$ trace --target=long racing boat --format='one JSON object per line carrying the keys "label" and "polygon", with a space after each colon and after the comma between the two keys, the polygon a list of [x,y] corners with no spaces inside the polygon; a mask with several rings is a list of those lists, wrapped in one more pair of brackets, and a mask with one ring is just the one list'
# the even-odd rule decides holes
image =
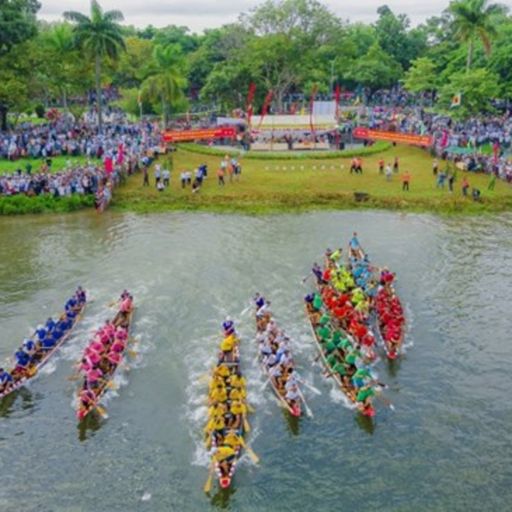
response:
{"label": "long racing boat", "polygon": [[303,398],[295,372],[295,366],[289,346],[289,341],[284,332],[277,327],[268,308],[268,304],[264,298],[258,294],[255,299],[256,307],[256,319],[258,350],[258,360],[261,368],[281,406],[285,409],[294,417],[300,417],[302,413],[301,403]]}
{"label": "long racing boat", "polygon": [[31,339],[26,341],[16,354],[18,363],[23,362],[23,366],[17,364],[9,371],[0,372],[0,400],[24,386],[37,377],[38,373],[60,349],[71,336],[76,326],[83,316],[87,301],[85,291],[79,288],[75,294],[66,304],[65,310],[55,323],[51,318],[47,321],[45,326],[38,327]]}
{"label": "long racing boat", "polygon": [[[350,372],[346,366],[344,358],[348,351],[338,347],[344,342],[341,341],[340,345],[336,344],[336,348],[329,354],[329,348],[322,341],[318,331],[321,326],[320,319],[322,312],[315,308],[312,301],[306,300],[305,310],[318,351],[326,373],[334,379],[340,389],[351,403],[355,405],[357,410],[364,416],[371,418],[375,416],[375,410],[372,403],[373,389],[371,386],[358,391],[352,383]],[[349,336],[338,328],[330,325],[330,330],[333,332],[338,331],[341,336],[341,340],[350,341]]]}
{"label": "long racing boat", "polygon": [[250,427],[247,419],[246,382],[241,372],[240,365],[240,341],[235,331],[234,324],[230,319],[223,323],[224,334],[220,347],[218,362],[213,369],[209,383],[208,406],[208,420],[205,430],[205,443],[211,458],[210,473],[204,492],[210,492],[212,475],[215,474],[221,488],[226,489],[230,487],[244,449],[246,446],[244,438]]}
{"label": "long racing boat", "polygon": [[80,365],[80,371],[83,376],[82,386],[77,393],[77,406],[76,415],[78,420],[82,421],[92,412],[98,409],[100,401],[111,386],[117,370],[123,361],[127,351],[135,307],[133,303],[133,298],[126,290],[121,297],[119,309],[114,318],[97,331],[92,341],[84,352]]}

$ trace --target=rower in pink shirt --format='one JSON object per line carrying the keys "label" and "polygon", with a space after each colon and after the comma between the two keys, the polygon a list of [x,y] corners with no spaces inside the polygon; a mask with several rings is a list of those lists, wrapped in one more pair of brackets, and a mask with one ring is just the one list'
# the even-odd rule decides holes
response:
{"label": "rower in pink shirt", "polygon": [[86,373],[86,377],[87,385],[89,388],[93,388],[98,386],[100,382],[101,379],[102,381],[103,374],[101,370],[97,368],[90,370]]}
{"label": "rower in pink shirt", "polygon": [[123,340],[116,338],[110,349],[110,352],[123,353],[126,347],[126,343]]}
{"label": "rower in pink shirt", "polygon": [[110,363],[111,363],[111,367],[118,367],[121,362],[123,358],[123,357],[121,353],[111,351],[108,355],[107,358]]}

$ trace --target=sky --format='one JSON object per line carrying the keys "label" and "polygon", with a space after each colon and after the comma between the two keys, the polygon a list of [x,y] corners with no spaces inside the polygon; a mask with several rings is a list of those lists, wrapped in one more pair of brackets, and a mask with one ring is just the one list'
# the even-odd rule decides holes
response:
{"label": "sky", "polygon": [[[188,26],[192,31],[197,33],[201,32],[206,28],[214,28],[236,20],[240,12],[245,12],[263,2],[256,0],[147,0],[142,2],[138,0],[99,0],[104,10],[118,9],[123,12],[127,24],[142,27],[152,24],[157,27],[172,25],[181,25]],[[328,6],[334,13],[343,19],[355,21],[373,22],[377,16],[376,11],[379,6],[386,4],[396,13],[406,13],[415,25],[433,15],[439,15],[447,6],[450,0],[431,0],[427,1],[409,0],[359,0],[355,2],[348,2],[344,0],[322,0],[324,4]],[[41,17],[50,21],[58,20],[64,10],[76,10],[87,13],[89,9],[89,0],[40,0],[42,4]],[[502,2],[512,6],[512,0],[506,0]]]}

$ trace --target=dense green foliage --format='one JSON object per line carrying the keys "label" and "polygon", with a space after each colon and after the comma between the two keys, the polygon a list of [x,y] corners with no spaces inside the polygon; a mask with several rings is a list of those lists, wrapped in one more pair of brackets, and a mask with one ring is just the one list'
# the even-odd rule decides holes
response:
{"label": "dense green foliage", "polygon": [[[357,156],[365,156],[377,154],[391,148],[391,143],[379,141],[373,145],[355,150],[333,151],[313,151],[275,152],[252,152],[246,153],[242,151],[228,151],[229,156],[243,156],[245,159],[252,160],[321,160],[345,158],[349,158]],[[212,156],[224,157],[227,150],[193,143],[185,143],[179,145],[180,149],[194,153]]]}
{"label": "dense green foliage", "polygon": [[22,195],[7,197],[0,197],[0,215],[30,214],[49,213],[63,213],[76,211],[87,207],[91,208],[94,204],[94,196],[84,196],[76,195],[69,197],[56,198],[46,195],[34,197],[29,197]]}
{"label": "dense green foliage", "polygon": [[[328,94],[337,83],[345,90],[360,91],[362,86],[374,91],[402,82],[409,91],[439,93],[440,107],[446,106],[446,96],[452,92],[462,93],[469,103],[458,112],[460,116],[473,114],[478,101],[483,100],[484,111],[490,109],[490,97],[505,99],[512,97],[512,20],[504,7],[485,0],[453,0],[440,15],[414,28],[406,15],[393,12],[386,4],[378,8],[376,21],[372,24],[352,23],[338,18],[318,0],[269,0],[239,17],[239,21],[194,35],[185,27],[170,26],[160,29],[151,26],[141,29],[119,25],[123,15],[117,11],[105,11],[93,0],[89,16],[73,12],[64,15],[72,24],[35,22],[35,15],[40,5],[34,0],[1,0],[0,5],[0,111],[29,112],[39,103],[56,104],[66,109],[71,96],[81,95],[93,88],[113,84],[124,92],[120,104],[132,114],[161,114],[165,117],[195,109],[229,112],[232,108],[244,108],[250,83],[256,84],[255,111],[259,110],[268,91],[274,91],[273,108],[280,111],[289,94],[303,93],[305,106],[312,89]],[[462,80],[462,72],[468,72],[468,81]],[[78,108],[75,103],[68,106],[71,111]]]}

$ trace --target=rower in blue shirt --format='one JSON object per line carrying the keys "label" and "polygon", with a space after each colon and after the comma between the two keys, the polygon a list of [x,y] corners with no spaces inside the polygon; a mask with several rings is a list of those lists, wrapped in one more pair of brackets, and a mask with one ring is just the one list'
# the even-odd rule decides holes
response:
{"label": "rower in blue shirt", "polygon": [[46,323],[46,327],[48,331],[52,331],[55,327],[55,322],[51,317],[49,317]]}
{"label": "rower in blue shirt", "polygon": [[31,357],[34,355],[37,349],[36,344],[33,340],[28,339],[24,341],[22,349],[23,350]]}
{"label": "rower in blue shirt", "polygon": [[66,302],[65,307],[66,311],[74,308],[77,304],[77,302],[74,297],[72,297]]}
{"label": "rower in blue shirt", "polygon": [[23,349],[19,349],[15,354],[16,363],[16,367],[19,368],[26,369],[29,365],[31,361],[31,359],[30,355],[26,353]]}
{"label": "rower in blue shirt", "polygon": [[56,331],[52,332],[54,333],[49,334],[46,338],[41,341],[41,350],[45,352],[52,350],[58,341],[58,338],[54,338],[55,334],[56,336]]}
{"label": "rower in blue shirt", "polygon": [[8,388],[13,382],[13,378],[11,374],[3,369],[4,368],[0,368],[0,393],[6,391]]}
{"label": "rower in blue shirt", "polygon": [[36,330],[36,335],[39,340],[40,340],[44,339],[47,333],[47,330],[41,325],[39,325]]}

